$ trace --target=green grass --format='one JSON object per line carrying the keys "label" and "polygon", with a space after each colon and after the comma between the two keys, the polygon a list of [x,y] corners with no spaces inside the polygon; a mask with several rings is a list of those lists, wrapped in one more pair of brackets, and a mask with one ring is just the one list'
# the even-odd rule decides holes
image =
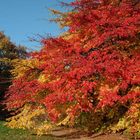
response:
{"label": "green grass", "polygon": [[58,138],[51,136],[39,136],[33,135],[29,132],[24,130],[18,129],[12,129],[5,126],[3,121],[0,121],[0,140],[58,140]]}

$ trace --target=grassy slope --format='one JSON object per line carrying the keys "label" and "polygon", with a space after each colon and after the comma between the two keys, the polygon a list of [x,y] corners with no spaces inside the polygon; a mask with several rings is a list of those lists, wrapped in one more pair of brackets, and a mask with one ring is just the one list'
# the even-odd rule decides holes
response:
{"label": "grassy slope", "polygon": [[0,121],[0,140],[58,140],[57,138],[50,136],[42,136],[40,137],[35,135],[31,135],[30,133],[24,130],[16,129],[11,129],[5,126],[4,127],[4,122]]}

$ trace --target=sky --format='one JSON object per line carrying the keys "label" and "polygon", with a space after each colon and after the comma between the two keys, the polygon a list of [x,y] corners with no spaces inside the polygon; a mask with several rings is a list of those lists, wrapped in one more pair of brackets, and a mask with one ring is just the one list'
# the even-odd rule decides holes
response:
{"label": "sky", "polygon": [[[68,9],[61,6],[60,5],[58,0],[0,0],[0,31],[3,31],[7,37],[8,36],[11,40],[11,41],[17,45],[22,45],[28,47],[29,50],[37,50],[42,46],[38,43],[33,41],[30,41],[30,38],[37,38],[38,34],[43,36],[49,34],[47,35],[57,36],[61,33],[64,32],[64,28],[63,30],[59,28],[59,26],[55,23],[50,22],[49,19],[53,18],[53,15],[49,12],[48,8],[56,9],[59,10],[63,11],[67,11]],[[70,2],[74,0],[66,0],[64,1],[69,3]]]}

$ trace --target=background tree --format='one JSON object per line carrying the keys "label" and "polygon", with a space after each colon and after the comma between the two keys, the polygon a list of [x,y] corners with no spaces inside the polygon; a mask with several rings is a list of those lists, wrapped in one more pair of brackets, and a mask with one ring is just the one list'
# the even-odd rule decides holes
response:
{"label": "background tree", "polygon": [[[3,32],[0,32],[0,99],[2,102],[4,94],[8,87],[11,83],[12,79],[12,75],[10,71],[13,69],[12,61],[16,59],[25,59],[26,57],[26,53],[27,55],[25,47],[21,46],[17,46],[11,42],[9,38],[5,36]],[[2,114],[1,115],[3,118]]]}

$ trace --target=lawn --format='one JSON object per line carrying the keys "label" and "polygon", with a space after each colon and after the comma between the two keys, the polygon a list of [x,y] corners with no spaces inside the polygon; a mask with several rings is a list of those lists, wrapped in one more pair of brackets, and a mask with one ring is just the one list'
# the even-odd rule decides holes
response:
{"label": "lawn", "polygon": [[0,140],[61,140],[57,138],[52,136],[39,136],[33,135],[29,132],[24,130],[18,129],[11,129],[5,126],[4,127],[4,122],[2,121],[0,121]]}

